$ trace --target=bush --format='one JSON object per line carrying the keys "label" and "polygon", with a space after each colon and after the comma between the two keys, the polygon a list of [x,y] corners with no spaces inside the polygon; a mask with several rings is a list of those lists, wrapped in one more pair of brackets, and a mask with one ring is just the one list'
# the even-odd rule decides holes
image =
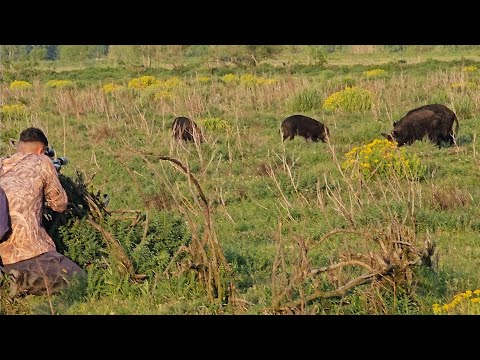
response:
{"label": "bush", "polygon": [[475,105],[471,98],[467,96],[464,96],[459,99],[460,100],[454,101],[454,107],[456,115],[461,119],[468,119],[473,117],[474,115],[475,109]]}
{"label": "bush", "polygon": [[204,128],[208,130],[212,130],[216,131],[221,130],[230,130],[230,126],[227,122],[227,121],[220,118],[202,118],[204,119],[199,119],[198,122]]}
{"label": "bush", "polygon": [[13,118],[17,117],[26,113],[26,106],[22,104],[13,104],[11,105],[4,105],[0,107],[0,114],[1,114],[7,117]]}
{"label": "bush", "polygon": [[107,83],[102,86],[102,89],[105,94],[113,93],[116,92],[121,91],[125,89],[125,87],[121,85],[113,83]]}
{"label": "bush", "polygon": [[208,84],[212,82],[212,79],[210,77],[206,76],[199,76],[201,77],[197,77],[197,81],[203,84]]}
{"label": "bush", "polygon": [[[149,276],[163,271],[179,247],[188,244],[190,240],[190,236],[182,219],[165,212],[150,212],[147,231],[141,221],[132,227],[132,222],[113,218],[109,219],[105,227],[119,242],[133,262],[137,272]],[[104,262],[104,258],[109,258],[109,253],[101,234],[89,225],[85,219],[71,219],[67,224],[59,228],[60,239],[56,239],[58,243],[64,243],[64,254],[83,267],[87,268],[92,265],[98,265]]]}
{"label": "bush", "polygon": [[346,87],[345,89],[334,93],[327,98],[322,106],[326,110],[331,110],[340,109],[349,112],[363,111],[371,109],[373,102],[374,95],[371,91],[357,87]]}
{"label": "bush", "polygon": [[128,88],[131,89],[139,90],[144,89],[148,87],[157,83],[158,83],[158,80],[153,76],[141,76],[143,77],[135,78],[131,79],[128,83]]}
{"label": "bush", "polygon": [[304,112],[319,109],[322,107],[322,97],[319,91],[315,89],[305,89],[291,98],[289,105],[292,111]]}
{"label": "bush", "polygon": [[454,296],[454,299],[449,303],[443,305],[437,304],[433,304],[433,310],[434,314],[439,315],[443,314],[456,315],[480,315],[480,289],[473,291],[469,290],[463,293],[460,293]]}
{"label": "bush", "polygon": [[46,86],[52,88],[73,88],[73,82],[69,80],[51,80],[47,82]]}
{"label": "bush", "polygon": [[372,69],[374,70],[365,71],[364,70],[363,75],[370,78],[375,77],[379,77],[386,74],[386,71],[382,69]]}
{"label": "bush", "polygon": [[240,75],[239,81],[241,85],[249,87],[253,87],[261,85],[269,85],[274,83],[278,80],[270,78],[258,77],[256,75],[250,74],[245,74],[241,76]]}
{"label": "bush", "polygon": [[235,83],[239,82],[240,79],[238,75],[232,74],[230,73],[225,75],[220,78],[221,81],[227,84],[231,83]]}
{"label": "bush", "polygon": [[343,168],[354,173],[360,173],[368,177],[376,176],[381,177],[387,177],[393,175],[408,179],[418,179],[423,177],[426,172],[426,167],[422,165],[419,158],[414,154],[409,154],[405,148],[398,149],[396,144],[385,139],[381,140],[377,139],[372,142],[361,147],[355,147],[345,155],[346,160],[342,165]]}
{"label": "bush", "polygon": [[450,86],[453,90],[461,91],[465,89],[469,89],[473,90],[473,89],[477,88],[477,84],[475,82],[471,81],[466,81],[468,82],[461,82],[451,83]]}
{"label": "bush", "polygon": [[465,66],[467,67],[463,67],[462,71],[465,72],[473,72],[477,71],[477,67],[475,66]]}
{"label": "bush", "polygon": [[32,88],[32,84],[26,81],[25,81],[16,80],[10,83],[10,89],[13,90],[27,90]]}

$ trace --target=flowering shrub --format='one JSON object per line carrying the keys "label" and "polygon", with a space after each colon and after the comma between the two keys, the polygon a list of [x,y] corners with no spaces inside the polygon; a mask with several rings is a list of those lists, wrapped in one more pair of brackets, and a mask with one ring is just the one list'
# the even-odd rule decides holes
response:
{"label": "flowering shrub", "polygon": [[10,89],[13,90],[27,90],[32,88],[32,84],[26,81],[16,80],[10,83]]}
{"label": "flowering shrub", "polygon": [[158,80],[153,76],[144,76],[137,78],[133,78],[133,79],[129,81],[128,86],[129,89],[134,89],[139,90],[144,89],[156,83],[158,83]]}
{"label": "flowering shrub", "polygon": [[465,66],[467,67],[463,67],[462,71],[465,72],[473,72],[477,71],[477,67],[475,66]]}
{"label": "flowering shrub", "polygon": [[250,87],[265,85],[270,85],[278,81],[272,78],[259,77],[253,74],[244,74],[240,76],[233,74],[227,74],[219,79],[226,84],[231,83],[238,83],[243,86]]}
{"label": "flowering shrub", "polygon": [[469,89],[473,89],[477,87],[477,84],[471,81],[467,81],[469,82],[463,82],[451,83],[450,86],[453,90]]}
{"label": "flowering shrub", "polygon": [[273,84],[277,82],[277,79],[272,78],[268,78],[260,77],[256,79],[256,84],[259,85],[269,85]]}
{"label": "flowering shrub", "polygon": [[257,77],[255,75],[251,74],[243,74],[240,78],[239,80],[241,85],[248,86],[255,86],[257,81]]}
{"label": "flowering shrub", "polygon": [[69,80],[51,80],[47,82],[46,86],[52,88],[69,88],[73,87],[73,82]]}
{"label": "flowering shrub", "polygon": [[223,76],[219,79],[225,83],[227,83],[238,82],[240,78],[237,75],[233,74],[227,74]]}
{"label": "flowering shrub", "polygon": [[25,105],[21,104],[14,104],[10,105],[4,105],[0,107],[0,114],[11,117],[19,115],[25,113],[26,109]]}
{"label": "flowering shrub", "polygon": [[364,76],[369,77],[378,77],[386,74],[386,71],[382,69],[372,69],[374,70],[364,71],[363,74]]}
{"label": "flowering shrub", "polygon": [[179,78],[177,77],[173,77],[168,79],[161,84],[161,87],[172,90],[177,88],[183,85],[183,81]]}
{"label": "flowering shrub", "polygon": [[112,93],[123,90],[125,87],[121,85],[113,83],[106,83],[108,84],[104,84],[102,88],[105,94]]}
{"label": "flowering shrub", "polygon": [[205,118],[197,120],[200,125],[201,124],[203,128],[210,130],[230,130],[230,126],[227,122],[227,121],[220,118]]}
{"label": "flowering shrub", "polygon": [[420,163],[420,159],[414,154],[408,154],[406,148],[397,148],[397,144],[384,139],[382,140],[377,139],[372,142],[361,147],[355,147],[345,155],[346,161],[341,165],[345,169],[354,172],[360,172],[365,176],[386,176],[395,175],[408,179],[421,177],[425,174],[426,168]]}
{"label": "flowering shrub", "polygon": [[480,289],[474,290],[476,291],[469,290],[463,293],[460,293],[454,296],[454,299],[449,303],[443,305],[437,304],[433,304],[433,311],[435,315],[444,314],[453,314],[460,315],[465,314],[474,315],[480,315]]}
{"label": "flowering shrub", "polygon": [[197,80],[198,82],[208,84],[206,83],[211,83],[212,81],[213,80],[209,77],[205,76],[200,76],[202,77],[198,77]]}
{"label": "flowering shrub", "polygon": [[339,91],[332,94],[324,101],[323,108],[326,110],[331,110],[340,109],[349,112],[361,111],[368,110],[372,107],[374,95],[371,91],[362,88],[356,87],[347,87],[344,89]]}

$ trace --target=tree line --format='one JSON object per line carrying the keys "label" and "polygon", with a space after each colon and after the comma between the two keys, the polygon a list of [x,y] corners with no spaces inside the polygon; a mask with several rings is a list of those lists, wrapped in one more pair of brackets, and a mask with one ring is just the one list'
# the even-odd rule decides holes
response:
{"label": "tree line", "polygon": [[421,52],[439,50],[465,50],[480,49],[478,45],[340,45],[0,45],[0,62],[5,63],[20,61],[50,61],[79,62],[92,60],[109,59],[116,65],[131,64],[136,64],[148,67],[152,67],[166,64],[175,67],[181,66],[189,58],[197,58],[216,63],[229,62],[238,65],[256,66],[264,59],[274,58],[280,54],[294,55],[300,53],[307,55],[311,61],[320,64],[324,62],[327,55],[331,53],[341,52],[348,53],[374,53],[378,52],[395,53],[401,53],[407,51],[416,51]]}

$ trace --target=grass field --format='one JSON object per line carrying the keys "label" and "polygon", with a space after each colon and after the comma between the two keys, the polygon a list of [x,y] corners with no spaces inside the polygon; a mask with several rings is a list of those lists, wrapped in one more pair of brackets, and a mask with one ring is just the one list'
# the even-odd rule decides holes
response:
{"label": "grass field", "polygon": [[[12,301],[0,300],[0,313],[121,314],[254,314],[291,313],[314,314],[432,314],[434,304],[448,304],[456,294],[479,289],[480,243],[480,164],[477,137],[480,133],[480,59],[478,53],[449,53],[436,59],[424,54],[406,54],[407,64],[399,64],[391,56],[334,54],[325,69],[300,63],[283,66],[264,64],[252,70],[219,69],[213,75],[201,66],[192,70],[140,69],[101,67],[73,67],[54,72],[45,68],[5,72],[1,86],[1,155],[13,153],[6,143],[28,125],[43,128],[58,154],[71,159],[61,172],[74,179],[77,170],[83,173],[93,190],[110,194],[109,210],[138,210],[138,217],[122,214],[104,224],[128,252],[138,273],[146,274],[146,280],[133,282],[119,272],[99,234],[83,220],[71,220],[56,236],[62,250],[89,271],[87,289],[76,288],[51,298],[30,296]],[[380,138],[409,110],[428,103],[443,103],[456,112],[459,122],[458,147],[437,148],[426,140],[404,148],[406,156],[417,157],[422,176],[373,176],[343,167],[348,152]],[[230,297],[214,302],[194,273],[181,267],[190,255],[172,259],[177,249],[208,231],[197,194],[185,175],[157,156],[169,156],[184,163],[199,182],[210,205],[214,233],[229,265],[220,269]],[[279,130],[282,119],[297,113],[309,115],[330,127],[330,143],[312,143],[298,137],[283,144]],[[202,126],[207,142],[200,145],[173,142],[170,126],[176,116],[188,116]],[[351,86],[369,91],[370,100],[351,98],[343,108],[328,111],[322,107],[330,95]],[[436,245],[432,266],[409,266],[414,252],[393,246],[394,241],[408,242],[413,249],[422,247],[426,241]],[[361,277],[363,268],[374,269],[391,264],[392,271],[350,288],[349,281]],[[478,314],[479,302],[474,303],[447,311]],[[10,89],[11,81],[26,80],[32,85]],[[325,294],[347,285],[349,290],[330,297]],[[350,264],[335,269],[311,271],[343,262]],[[365,71],[382,68],[386,72],[368,76]],[[54,80],[71,80],[55,87]],[[144,76],[154,76],[135,82],[130,80]]]}

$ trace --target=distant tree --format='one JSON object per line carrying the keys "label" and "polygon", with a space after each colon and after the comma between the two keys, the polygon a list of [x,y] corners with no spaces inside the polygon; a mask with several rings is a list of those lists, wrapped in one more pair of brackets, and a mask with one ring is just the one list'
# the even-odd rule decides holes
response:
{"label": "distant tree", "polygon": [[184,45],[158,45],[156,46],[150,46],[151,50],[154,54],[153,57],[156,61],[157,65],[164,64],[170,65],[175,68],[181,67],[184,63],[185,54],[188,46]]}
{"label": "distant tree", "polygon": [[263,60],[269,58],[274,58],[276,54],[282,51],[283,46],[262,45],[215,45],[209,47],[207,57],[210,63],[213,62],[225,66],[230,63],[239,66],[245,67],[256,66]]}
{"label": "distant tree", "polygon": [[209,51],[209,45],[191,45],[186,47],[184,55],[187,57],[202,57],[207,55]]}
{"label": "distant tree", "polygon": [[323,66],[327,63],[327,59],[324,46],[320,45],[310,45],[312,46],[308,46],[308,53],[309,55],[312,59],[315,65],[319,66]]}
{"label": "distant tree", "polygon": [[108,58],[114,61],[114,64],[139,64],[142,59],[142,53],[139,45],[110,45],[108,53]]}
{"label": "distant tree", "polygon": [[60,59],[66,61],[83,61],[93,59],[99,59],[100,57],[105,55],[105,45],[59,45],[59,51]]}
{"label": "distant tree", "polygon": [[48,59],[47,58],[47,50],[45,47],[45,46],[40,45],[37,45],[33,46],[29,53],[29,56],[30,60],[35,62]]}
{"label": "distant tree", "polygon": [[384,45],[384,49],[388,52],[393,53],[398,52],[402,52],[406,50],[406,45]]}
{"label": "distant tree", "polygon": [[46,58],[48,60],[57,60],[58,56],[58,45],[45,45],[46,51],[47,51]]}
{"label": "distant tree", "polygon": [[272,58],[277,54],[281,52],[284,46],[274,45],[245,45],[245,52],[252,58],[254,66],[258,66],[261,61],[265,59]]}
{"label": "distant tree", "polygon": [[2,58],[2,62],[7,62],[20,61],[27,60],[28,58],[28,53],[31,46],[27,45],[0,45],[0,57]]}

